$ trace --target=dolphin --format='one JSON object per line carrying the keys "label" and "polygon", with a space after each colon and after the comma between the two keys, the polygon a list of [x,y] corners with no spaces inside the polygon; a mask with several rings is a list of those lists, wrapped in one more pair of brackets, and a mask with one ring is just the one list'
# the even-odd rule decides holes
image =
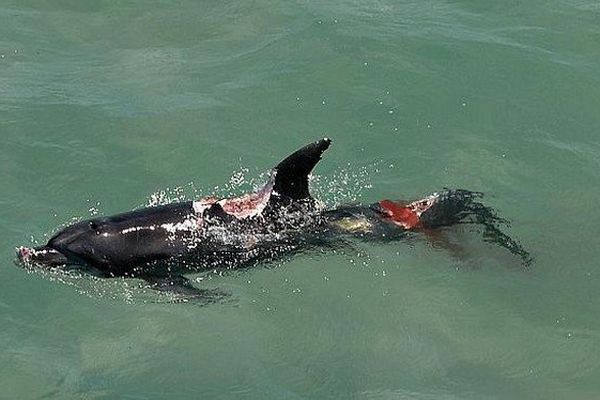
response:
{"label": "dolphin", "polygon": [[526,266],[531,260],[529,254],[515,241],[501,231],[498,225],[506,221],[496,215],[495,211],[479,202],[480,193],[463,190],[444,190],[414,201],[382,200],[376,203],[343,205],[333,209],[324,209],[309,193],[309,175],[331,144],[331,139],[324,138],[301,148],[287,157],[273,168],[265,185],[259,191],[232,198],[205,197],[197,200],[144,208],[120,214],[89,219],[72,224],[54,234],[45,245],[33,248],[24,246],[17,248],[18,263],[49,268],[80,268],[99,277],[127,277],[145,279],[153,288],[208,299],[210,292],[196,288],[183,276],[188,273],[217,268],[239,268],[319,246],[331,246],[344,237],[355,237],[365,240],[389,241],[398,239],[410,232],[430,233],[445,226],[467,223],[484,226],[484,239],[498,244],[521,258]]}

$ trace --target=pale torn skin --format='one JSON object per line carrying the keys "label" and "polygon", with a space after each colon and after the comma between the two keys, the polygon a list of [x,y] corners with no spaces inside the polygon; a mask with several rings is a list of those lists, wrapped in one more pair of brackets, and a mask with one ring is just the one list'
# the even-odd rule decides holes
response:
{"label": "pale torn skin", "polygon": [[438,201],[439,197],[439,193],[434,193],[422,199],[414,201],[410,203],[405,206],[413,212],[420,218],[422,214],[434,205]]}
{"label": "pale torn skin", "polygon": [[219,204],[225,212],[239,219],[244,219],[258,215],[264,210],[268,203],[273,192],[274,183],[274,179],[271,179],[263,188],[256,192],[247,194],[234,198],[229,198],[218,200],[214,197],[206,197],[193,202],[193,209],[197,215],[202,215],[205,210],[209,208],[214,204]]}

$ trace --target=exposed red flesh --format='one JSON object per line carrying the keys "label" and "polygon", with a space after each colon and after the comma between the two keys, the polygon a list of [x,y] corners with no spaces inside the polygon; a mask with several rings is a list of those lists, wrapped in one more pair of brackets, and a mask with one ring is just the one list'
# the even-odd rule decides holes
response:
{"label": "exposed red flesh", "polygon": [[406,229],[412,229],[419,226],[420,222],[419,217],[416,213],[406,206],[402,205],[399,203],[389,200],[383,200],[378,203],[386,212],[386,213],[392,220],[396,224],[400,225]]}
{"label": "exposed red flesh", "polygon": [[399,201],[383,200],[379,202],[380,206],[394,223],[403,227],[408,230],[411,229],[420,228],[421,226],[420,216],[432,206],[437,201],[438,196],[434,194],[425,198],[407,204]]}

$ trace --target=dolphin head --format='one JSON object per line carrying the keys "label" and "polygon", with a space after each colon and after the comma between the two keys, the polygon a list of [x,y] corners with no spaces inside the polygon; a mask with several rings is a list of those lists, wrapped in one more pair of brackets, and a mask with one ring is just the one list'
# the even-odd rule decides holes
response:
{"label": "dolphin head", "polygon": [[92,219],[76,223],[65,228],[57,233],[50,239],[46,245],[33,248],[31,247],[21,247],[17,248],[17,257],[20,262],[27,265],[36,265],[46,267],[53,267],[61,265],[81,265],[85,264],[91,260],[96,260],[100,254],[97,254],[102,247],[102,225],[100,220]]}

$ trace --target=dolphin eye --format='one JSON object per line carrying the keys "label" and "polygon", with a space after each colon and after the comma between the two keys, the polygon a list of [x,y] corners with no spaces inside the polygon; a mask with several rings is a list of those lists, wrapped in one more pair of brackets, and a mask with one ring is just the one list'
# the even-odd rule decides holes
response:
{"label": "dolphin eye", "polygon": [[94,230],[98,230],[99,226],[98,225],[95,221],[90,221],[89,224],[90,229]]}

